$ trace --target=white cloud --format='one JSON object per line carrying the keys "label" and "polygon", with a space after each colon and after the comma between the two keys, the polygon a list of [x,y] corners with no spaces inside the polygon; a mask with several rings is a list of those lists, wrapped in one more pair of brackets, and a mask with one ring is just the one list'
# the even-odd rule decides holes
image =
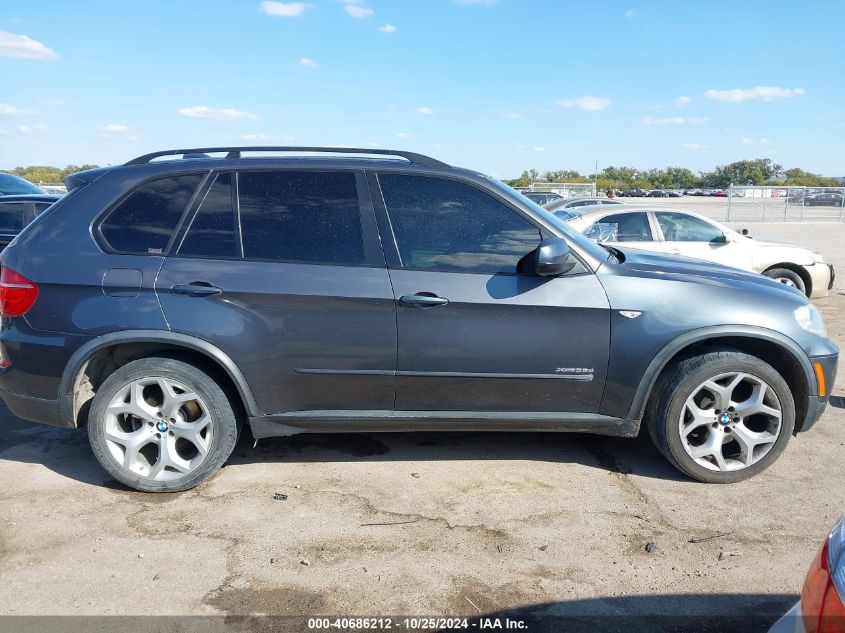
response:
{"label": "white cloud", "polygon": [[25,110],[13,105],[8,103],[4,103],[0,102],[0,115],[11,116],[23,116],[35,114],[31,111]]}
{"label": "white cloud", "polygon": [[190,118],[198,118],[224,120],[247,119],[253,119],[258,118],[253,114],[231,108],[212,108],[203,105],[201,106],[186,107],[178,110],[178,114]]}
{"label": "white cloud", "polygon": [[707,123],[709,119],[705,117],[691,117],[686,120],[691,125],[703,125]]}
{"label": "white cloud", "polygon": [[801,88],[790,88],[757,86],[752,88],[723,90],[710,89],[705,92],[705,96],[716,101],[727,102],[741,102],[758,99],[765,101],[772,101],[779,98],[789,98],[802,95],[806,92]]}
{"label": "white cloud", "polygon": [[390,23],[387,23],[380,27],[379,26],[379,31],[386,33],[393,33],[397,31],[398,30],[396,26]]}
{"label": "white cloud", "polygon": [[44,124],[38,124],[33,126],[21,125],[17,126],[17,130],[19,133],[26,134],[44,132],[48,130],[48,126]]}
{"label": "white cloud", "polygon": [[0,31],[0,57],[7,57],[32,60],[47,61],[58,59],[58,54],[50,48],[38,41],[32,39],[25,35],[16,34]]}
{"label": "white cloud", "polygon": [[312,4],[300,2],[285,3],[270,0],[266,0],[260,3],[260,11],[268,15],[279,17],[299,17],[308,10],[313,8]]}
{"label": "white cloud", "polygon": [[317,67],[318,65],[313,59],[305,57],[304,57],[300,59],[300,63],[302,66],[309,67],[314,68],[312,67]]}
{"label": "white cloud", "polygon": [[419,108],[415,111],[419,114],[424,115],[432,115],[434,114],[434,110],[429,107],[424,106]]}
{"label": "white cloud", "polygon": [[770,139],[764,137],[760,139],[760,143],[762,144],[766,144],[770,143]]}
{"label": "white cloud", "polygon": [[699,143],[685,143],[681,145],[685,149],[697,150],[704,149],[708,148],[708,145]]}
{"label": "white cloud", "polygon": [[742,144],[751,145],[765,145],[770,143],[770,139],[763,137],[758,140],[756,140],[750,137],[744,137],[740,140]]}
{"label": "white cloud", "polygon": [[680,96],[675,99],[675,105],[680,108],[687,106],[691,102],[691,98],[687,96]]}
{"label": "white cloud", "polygon": [[517,144],[515,147],[516,151],[521,153],[522,152],[526,149],[526,146],[523,144]]}
{"label": "white cloud", "polygon": [[125,125],[111,123],[105,125],[100,128],[100,131],[109,134],[126,134],[130,129]]}
{"label": "white cloud", "polygon": [[534,146],[533,149],[537,152],[543,152],[545,151],[545,147],[541,146]]}
{"label": "white cloud", "polygon": [[630,19],[634,17],[636,13],[637,12],[633,9],[629,9],[625,11],[625,17]]}
{"label": "white cloud", "polygon": [[245,134],[240,136],[240,140],[249,142],[264,141],[268,140],[270,138],[264,134]]}
{"label": "white cloud", "polygon": [[518,120],[523,118],[522,114],[518,112],[506,112],[502,114],[506,118],[514,120]]}
{"label": "white cloud", "polygon": [[741,139],[741,143],[748,145],[750,145],[754,144],[754,140],[749,137],[745,137]]}
{"label": "white cloud", "polygon": [[657,125],[682,125],[686,122],[683,117],[677,116],[662,118],[658,118],[650,116],[647,116],[642,119],[642,124],[646,126]]}
{"label": "white cloud", "polygon": [[411,134],[405,132],[401,132],[397,134],[397,138],[402,139],[407,139],[411,137]]}
{"label": "white cloud", "polygon": [[347,13],[354,18],[358,19],[362,19],[373,16],[374,12],[373,9],[363,6],[356,1],[349,2],[345,2],[344,8]]}
{"label": "white cloud", "polygon": [[589,96],[582,96],[577,98],[563,99],[558,100],[558,104],[564,107],[576,108],[587,111],[594,112],[602,110],[610,106],[611,102],[609,99],[603,97]]}

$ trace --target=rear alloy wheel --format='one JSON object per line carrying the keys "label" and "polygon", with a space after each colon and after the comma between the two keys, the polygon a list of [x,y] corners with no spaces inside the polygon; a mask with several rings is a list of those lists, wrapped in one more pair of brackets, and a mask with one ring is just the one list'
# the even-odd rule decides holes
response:
{"label": "rear alloy wheel", "polygon": [[718,483],[731,483],[751,477],[768,467],[786,447],[794,426],[794,402],[791,392],[780,374],[761,359],[739,352],[724,351],[711,353],[681,361],[661,379],[658,393],[648,409],[646,421],[655,444],[676,467],[699,481]]}
{"label": "rear alloy wheel", "polygon": [[806,295],[807,294],[805,282],[799,274],[792,270],[783,268],[774,268],[763,272],[764,275],[788,286],[796,288]]}
{"label": "rear alloy wheel", "polygon": [[211,377],[192,365],[169,358],[149,358],[131,362],[120,368],[106,380],[95,396],[89,417],[89,438],[94,452],[103,467],[118,480],[135,489],[145,491],[179,491],[194,487],[219,468],[229,456],[237,438],[237,424],[231,405],[223,392]]}

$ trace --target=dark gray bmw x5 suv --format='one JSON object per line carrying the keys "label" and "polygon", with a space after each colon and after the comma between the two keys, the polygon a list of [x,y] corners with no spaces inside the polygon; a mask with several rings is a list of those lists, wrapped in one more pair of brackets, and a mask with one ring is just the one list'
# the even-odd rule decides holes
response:
{"label": "dark gray bmw x5 suv", "polygon": [[835,377],[838,349],[827,339],[820,315],[802,294],[765,277],[694,260],[598,246],[496,180],[416,154],[388,150],[317,148],[212,148],[156,152],[120,166],[78,173],[66,179],[70,193],[26,227],[0,256],[0,395],[12,412],[26,419],[67,428],[87,427],[94,454],[111,476],[140,491],[177,491],[197,485],[225,463],[245,422],[256,438],[307,432],[442,430],[572,431],[634,437],[643,422],[660,451],[685,474],[705,482],[734,482],[760,472],[776,459],[794,433],[808,430],[822,413]]}

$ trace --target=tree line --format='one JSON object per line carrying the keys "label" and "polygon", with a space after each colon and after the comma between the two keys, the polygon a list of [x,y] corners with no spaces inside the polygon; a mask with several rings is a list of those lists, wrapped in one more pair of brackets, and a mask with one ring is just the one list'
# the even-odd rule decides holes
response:
{"label": "tree line", "polygon": [[89,164],[84,165],[68,165],[64,168],[48,166],[36,166],[16,167],[8,172],[34,183],[56,184],[61,183],[67,175],[97,167],[97,165]]}
{"label": "tree line", "polygon": [[736,186],[755,185],[835,187],[843,185],[838,178],[825,177],[797,168],[786,169],[768,159],[739,160],[737,162],[717,166],[711,171],[701,171],[695,174],[691,169],[680,167],[668,167],[661,169],[640,170],[632,167],[606,167],[597,174],[582,175],[577,170],[554,170],[541,173],[537,169],[524,170],[519,178],[503,181],[509,186],[528,187],[537,181],[579,183],[591,183],[595,181],[599,190],[612,189],[662,189],[727,188],[732,184]]}

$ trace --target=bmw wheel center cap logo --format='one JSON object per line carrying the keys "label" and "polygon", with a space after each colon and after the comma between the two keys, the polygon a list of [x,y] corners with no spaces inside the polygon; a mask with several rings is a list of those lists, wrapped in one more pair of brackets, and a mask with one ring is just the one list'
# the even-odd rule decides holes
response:
{"label": "bmw wheel center cap logo", "polygon": [[163,420],[159,420],[156,425],[158,430],[159,431],[163,433],[167,431],[169,427],[168,423],[167,422]]}
{"label": "bmw wheel center cap logo", "polygon": [[722,413],[719,417],[719,421],[722,425],[726,425],[730,424],[733,420],[733,417],[731,413],[725,412],[726,413]]}

